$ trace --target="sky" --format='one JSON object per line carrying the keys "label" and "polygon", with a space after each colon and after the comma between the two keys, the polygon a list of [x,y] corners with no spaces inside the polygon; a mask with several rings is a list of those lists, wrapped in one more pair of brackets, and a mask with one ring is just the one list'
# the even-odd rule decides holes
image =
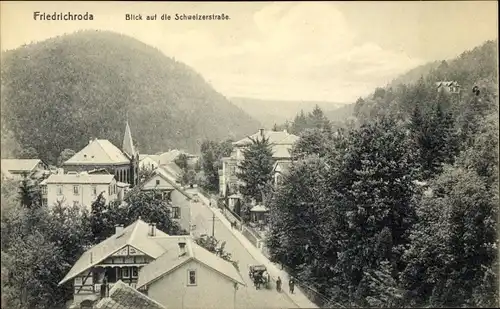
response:
{"label": "sky", "polygon": [[[109,30],[125,34],[158,48],[168,56],[188,64],[201,74],[216,90],[228,97],[247,97],[272,100],[289,100],[351,102],[373,91],[375,87],[385,85],[399,75],[421,64],[432,61],[453,58],[465,51],[497,37],[498,22],[497,1],[468,1],[353,2],[191,2],[109,2],[105,1],[83,2],[14,2],[2,1],[0,5],[1,49],[6,50],[59,35],[85,29]],[[125,14],[157,15],[168,14],[225,14],[230,16],[230,20],[212,21],[148,20],[137,21],[125,20]],[[92,13],[94,21],[35,21],[32,14],[36,11],[51,13]]]}

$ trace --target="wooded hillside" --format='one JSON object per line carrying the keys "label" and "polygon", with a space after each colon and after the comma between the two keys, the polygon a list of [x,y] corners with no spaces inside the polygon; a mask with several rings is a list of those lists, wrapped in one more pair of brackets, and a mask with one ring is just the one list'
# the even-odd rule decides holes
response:
{"label": "wooded hillside", "polygon": [[[434,70],[411,84],[376,89],[371,97],[358,100],[355,106],[356,119],[342,127],[314,126],[312,114],[321,115],[319,108],[309,115],[298,114],[290,128],[299,128],[300,137],[293,152],[296,158],[270,203],[271,215],[271,229],[267,243],[272,260],[285,265],[295,277],[298,285],[315,291],[316,301],[320,307],[380,308],[399,307],[471,307],[498,307],[498,165],[498,140],[499,124],[498,111],[497,42],[486,43],[450,62],[443,62]],[[435,81],[456,81],[463,87],[460,94],[438,91]]]}
{"label": "wooded hillside", "polygon": [[[186,65],[166,56],[158,50],[130,37],[106,31],[83,31],[58,37],[5,52],[2,56],[2,155],[7,154],[10,149],[3,149],[4,144],[14,146],[16,141],[24,148],[33,147],[40,158],[53,163],[64,148],[79,150],[93,137],[108,139],[117,146],[121,146],[127,112],[133,136],[142,153],[153,153],[171,148],[182,148],[188,151],[197,152],[203,139],[224,139],[228,137],[239,138],[258,129],[261,125],[216,91],[197,73]],[[3,137],[9,134],[14,135],[4,142]]]}

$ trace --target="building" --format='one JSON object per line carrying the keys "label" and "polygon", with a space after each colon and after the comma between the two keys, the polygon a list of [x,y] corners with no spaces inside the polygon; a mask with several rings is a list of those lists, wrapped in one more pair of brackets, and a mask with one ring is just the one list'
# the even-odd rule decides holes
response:
{"label": "building", "polygon": [[230,156],[222,159],[222,169],[219,173],[219,191],[222,196],[230,195],[239,192],[239,187],[241,184],[237,177],[238,167],[239,163],[244,160],[243,150],[256,139],[267,138],[272,146],[273,154],[273,159],[277,161],[282,160],[291,160],[291,156],[290,151],[294,144],[299,138],[298,136],[288,133],[286,130],[282,131],[272,131],[261,129],[257,133],[233,143],[233,150]]}
{"label": "building", "polygon": [[283,184],[284,176],[289,170],[290,166],[291,166],[292,162],[291,160],[279,160],[277,161],[276,161],[273,167],[273,175],[274,185],[277,186]]}
{"label": "building", "polygon": [[172,219],[178,223],[184,231],[190,231],[191,225],[191,201],[192,197],[183,190],[161,166],[152,172],[153,173],[151,177],[140,184],[141,190],[160,195],[160,197],[168,202],[171,206],[171,211]]}
{"label": "building", "polygon": [[444,91],[448,93],[455,94],[459,94],[460,92],[461,86],[455,81],[441,81],[435,83],[438,91]]}
{"label": "building", "polygon": [[126,191],[129,185],[124,183],[118,183],[113,175],[109,174],[105,175],[101,174],[90,174],[86,172],[71,172],[67,174],[51,174],[48,178],[41,182],[42,194],[42,202],[44,205],[53,206],[59,203],[66,205],[72,205],[83,206],[90,209],[92,204],[100,194],[108,202],[119,200],[123,200]]}
{"label": "building", "polygon": [[171,163],[164,164],[159,166],[163,171],[165,175],[167,175],[170,179],[176,183],[180,183],[183,174],[183,170],[174,162],[169,162]]}
{"label": "building", "polygon": [[98,309],[167,309],[157,302],[123,282],[124,281],[119,280],[110,290],[108,295],[100,300],[93,308]]}
{"label": "building", "polygon": [[139,167],[142,171],[142,169],[148,170],[152,170],[156,169],[159,165],[159,155],[139,155]]}
{"label": "building", "polygon": [[39,178],[44,176],[50,173],[48,165],[39,159],[2,159],[1,162],[2,179],[14,179],[18,180],[22,179],[25,175],[28,177],[34,177]]}
{"label": "building", "polygon": [[88,145],[86,146],[72,157],[62,164],[66,171],[77,171],[75,172],[87,171],[104,168],[111,174],[115,175],[117,181],[130,184],[130,187],[137,185],[139,180],[139,155],[134,146],[129,125],[127,121],[122,147],[121,150],[117,147],[107,140],[101,139],[94,139],[90,140]]}
{"label": "building", "polygon": [[234,307],[239,285],[246,286],[239,272],[232,263],[226,261],[198,245],[188,237],[164,243],[169,246],[164,254],[140,270],[137,288],[159,303],[169,308],[197,309],[202,308],[213,309]]}
{"label": "building", "polygon": [[108,294],[108,289],[112,290],[114,285],[120,280],[132,287],[136,286],[138,279],[139,269],[161,256],[169,248],[163,244],[169,241],[169,238],[178,238],[174,236],[170,236],[158,229],[154,224],[149,224],[139,219],[125,228],[117,226],[114,234],[102,242],[90,248],[80,257],[67,274],[59,283],[59,286],[68,282],[73,282],[73,305],[77,306],[86,301],[95,301]]}

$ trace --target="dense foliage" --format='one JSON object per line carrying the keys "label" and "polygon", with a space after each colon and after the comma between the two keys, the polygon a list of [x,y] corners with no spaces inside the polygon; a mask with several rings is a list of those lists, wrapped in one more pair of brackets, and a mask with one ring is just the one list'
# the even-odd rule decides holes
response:
{"label": "dense foliage", "polygon": [[33,207],[38,202],[34,200],[27,203],[28,197],[21,197],[16,191],[16,185],[2,182],[2,217],[1,222],[2,244],[2,276],[6,275],[6,280],[2,279],[2,298],[5,303],[6,308],[20,309],[45,308],[50,309],[65,308],[66,301],[72,297],[73,288],[67,285],[61,286],[57,285],[84,251],[84,246],[90,244],[91,236],[89,213],[77,207],[64,207],[58,204],[49,209],[41,206]]}
{"label": "dense foliage", "polygon": [[154,192],[147,192],[134,188],[127,195],[123,203],[106,203],[101,194],[91,206],[91,227],[94,238],[94,242],[97,243],[113,235],[115,230],[115,225],[122,225],[126,227],[134,222],[139,218],[146,222],[155,223],[158,229],[170,235],[178,235],[187,234],[187,232],[182,230],[178,224],[171,219],[170,206],[170,202],[161,198],[161,194],[157,194]]}
{"label": "dense foliage", "polygon": [[316,104],[312,111],[306,114],[303,110],[298,114],[297,114],[292,122],[287,122],[275,128],[279,131],[284,129],[293,134],[299,135],[302,132],[307,129],[318,129],[330,131],[332,127],[331,123],[325,115],[322,109]]}
{"label": "dense foliage", "polygon": [[242,195],[248,199],[253,200],[259,203],[265,200],[272,186],[272,174],[274,162],[273,157],[272,146],[269,142],[268,138],[263,137],[261,138],[251,139],[252,143],[250,145],[243,149],[243,161],[239,163],[239,170],[236,175],[243,183],[239,188]]}
{"label": "dense foliage", "polygon": [[2,297],[7,308],[18,309],[52,309],[65,308],[66,302],[73,298],[72,284],[57,285],[78,259],[88,245],[94,245],[114,234],[116,225],[129,225],[141,217],[144,221],[156,223],[159,229],[171,235],[183,235],[188,233],[171,220],[168,203],[155,194],[146,193],[135,189],[128,194],[124,204],[110,203],[106,205],[104,198],[100,195],[92,205],[90,214],[86,209],[75,206],[69,207],[59,203],[48,208],[41,205],[39,182],[27,178],[19,183],[2,181],[2,215],[1,222],[2,244],[2,276],[7,276],[2,281]]}
{"label": "dense foliage", "polygon": [[[311,286],[330,301],[323,306],[374,307],[461,307],[498,307],[498,241],[497,237],[498,197],[498,96],[496,70],[496,51],[491,41],[481,47],[465,53],[456,60],[427,68],[436,68],[410,85],[395,85],[376,89],[371,97],[358,100],[355,105],[356,123],[337,130],[304,129],[294,149],[295,161],[281,186],[276,191],[271,204],[271,230],[267,243],[272,258],[288,267],[301,283]],[[437,91],[435,82],[445,78],[459,82],[463,87],[461,95]],[[471,91],[475,84],[480,91]],[[304,115],[299,113],[297,120],[303,119]]]}
{"label": "dense foliage", "polygon": [[[201,141],[205,139],[221,139],[230,136],[239,138],[258,129],[259,124],[217,92],[198,74],[186,65],[166,56],[158,50],[127,36],[105,31],[83,31],[66,35],[27,45],[2,53],[1,79],[2,89],[1,103],[2,117],[2,155],[11,151],[3,146],[15,146],[15,140],[25,148],[32,147],[40,158],[54,165],[64,148],[80,149],[87,144],[89,138],[96,137],[108,139],[116,145],[121,145],[127,115],[141,152],[153,153],[174,147],[198,152]],[[11,136],[9,142],[3,143],[4,134]]]}
{"label": "dense foliage", "polygon": [[194,240],[196,243],[205,249],[217,255],[226,261],[231,262],[236,269],[239,270],[239,265],[238,261],[233,260],[231,254],[225,250],[225,243],[218,240],[213,236],[202,235],[204,236],[196,237]]}
{"label": "dense foliage", "polygon": [[204,189],[211,193],[217,193],[219,190],[219,170],[222,169],[222,164],[221,159],[230,155],[232,151],[232,145],[231,140],[227,140],[220,142],[205,140],[201,145],[201,168],[203,177],[200,179],[198,184]]}

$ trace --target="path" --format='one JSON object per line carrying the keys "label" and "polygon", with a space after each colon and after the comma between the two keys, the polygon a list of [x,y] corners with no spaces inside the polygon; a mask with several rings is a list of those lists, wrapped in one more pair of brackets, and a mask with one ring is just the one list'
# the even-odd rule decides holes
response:
{"label": "path", "polygon": [[[205,234],[212,235],[212,218],[215,213],[215,239],[222,241],[226,241],[226,250],[232,254],[233,258],[239,262],[240,272],[248,287],[241,287],[237,295],[236,308],[319,308],[296,288],[294,294],[290,294],[288,290],[288,274],[280,269],[272,263],[239,232],[235,229],[231,229],[230,223],[219,210],[208,207],[209,200],[195,189],[189,189],[188,192],[193,193],[197,193],[200,198],[200,203],[194,203],[191,212],[192,224],[197,225],[193,233],[195,235]],[[275,283],[273,279],[271,290],[262,289],[256,290],[248,276],[248,266],[251,264],[264,264],[273,278],[281,277],[283,292],[279,293],[275,290]]]}

